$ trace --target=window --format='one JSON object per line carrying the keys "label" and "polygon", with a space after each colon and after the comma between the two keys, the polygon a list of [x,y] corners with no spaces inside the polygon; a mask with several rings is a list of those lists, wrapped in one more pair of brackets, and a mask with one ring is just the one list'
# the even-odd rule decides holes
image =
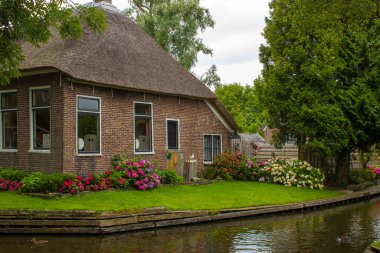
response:
{"label": "window", "polygon": [[167,124],[166,122],[167,130],[167,148],[170,149],[179,149],[179,120],[171,119],[167,119]]}
{"label": "window", "polygon": [[78,154],[100,154],[101,141],[100,128],[101,112],[100,108],[101,106],[100,102],[100,98],[90,97],[78,96],[77,103],[77,144]]}
{"label": "window", "polygon": [[8,91],[6,92],[0,93],[0,134],[1,134],[0,138],[1,142],[0,145],[0,149],[7,150],[13,150],[17,149],[17,92],[13,91]]}
{"label": "window", "polygon": [[204,161],[205,163],[209,163],[213,162],[215,157],[220,154],[221,154],[221,135],[204,135]]}
{"label": "window", "polygon": [[152,103],[142,103],[134,102],[134,113],[135,147],[135,153],[153,152],[153,131],[152,122],[153,118],[152,109]]}
{"label": "window", "polygon": [[32,132],[32,150],[50,150],[50,115],[51,97],[51,93],[50,88],[32,88],[31,91],[31,110]]}

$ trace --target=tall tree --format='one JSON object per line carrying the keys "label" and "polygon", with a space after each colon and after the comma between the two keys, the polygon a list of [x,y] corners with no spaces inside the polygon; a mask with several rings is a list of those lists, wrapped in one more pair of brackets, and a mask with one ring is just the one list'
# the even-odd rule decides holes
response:
{"label": "tall tree", "polygon": [[216,89],[217,88],[222,85],[221,82],[221,80],[218,74],[217,73],[217,69],[216,65],[212,65],[207,71],[206,73],[202,75],[199,79],[207,86],[210,88]]}
{"label": "tall tree", "polygon": [[189,70],[195,65],[197,61],[198,53],[212,54],[212,50],[206,46],[198,35],[199,32],[203,32],[208,27],[214,27],[214,22],[210,14],[208,9],[201,7],[199,0],[129,0],[132,7],[124,11],[126,15],[132,17],[141,28],[153,38],[182,65]]}
{"label": "tall tree", "polygon": [[[243,86],[239,84],[236,83],[232,84],[219,86],[215,89],[215,93],[218,98],[225,107],[230,114],[234,119],[239,128],[239,131],[246,133],[256,133],[260,131],[260,127],[264,124],[264,117],[262,113],[262,108],[259,102],[252,86]],[[259,82],[262,80],[258,79],[258,80],[254,82]]]}
{"label": "tall tree", "polygon": [[81,37],[83,30],[83,23],[90,27],[95,32],[100,33],[106,29],[106,18],[104,12],[99,9],[74,5],[68,0],[0,0],[0,85],[8,84],[12,78],[16,78],[20,75],[19,66],[23,58],[22,50],[19,44],[21,40],[29,42],[36,46],[46,42],[52,35],[53,30],[58,31],[61,37],[66,38],[70,37],[77,39]]}
{"label": "tall tree", "polygon": [[333,155],[336,159],[336,180],[341,183],[345,183],[348,177],[350,152],[357,148],[365,150],[380,141],[380,58],[378,53],[380,42],[380,21],[377,17],[377,3],[371,0],[322,0],[317,2],[304,0],[273,0],[270,4],[270,17],[266,19],[264,34],[267,44],[260,47],[260,57],[263,64],[263,82],[258,85],[257,89],[260,99],[267,111],[269,125],[277,130],[275,137],[278,146],[282,144],[287,134],[298,136],[298,143],[302,151],[310,151],[318,153],[324,157]]}

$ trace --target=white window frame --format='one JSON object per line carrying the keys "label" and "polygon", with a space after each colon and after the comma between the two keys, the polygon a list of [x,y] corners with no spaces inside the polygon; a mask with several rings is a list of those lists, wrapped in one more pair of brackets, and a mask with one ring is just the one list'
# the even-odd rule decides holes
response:
{"label": "white window frame", "polygon": [[[76,98],[76,155],[79,156],[102,156],[102,102],[101,97],[90,96],[82,95],[77,95]],[[80,153],[78,149],[78,113],[79,111],[81,112],[98,113],[99,115],[99,153]],[[83,98],[96,99],[99,101],[99,112],[95,112],[91,111],[78,110],[79,100],[79,98]]]}
{"label": "white window frame", "polygon": [[[167,118],[166,119],[166,148],[167,150],[179,150],[181,149],[180,140],[180,121],[179,119]],[[169,149],[168,144],[168,121],[176,121],[177,123],[178,129],[177,134],[178,132],[178,147],[176,148],[171,148]]]}
{"label": "white window frame", "polygon": [[33,117],[32,98],[32,91],[37,90],[50,89],[50,93],[52,91],[51,86],[37,86],[33,87],[29,87],[29,109],[30,125],[29,123],[30,132],[29,130],[30,136],[30,148],[28,152],[39,153],[43,153],[50,154],[51,148],[52,138],[51,131],[51,111],[52,97],[51,95],[50,102],[50,106],[38,107],[39,108],[49,108],[50,110],[50,123],[49,121],[50,127],[50,148],[42,150],[43,149],[34,149],[34,140]]}
{"label": "white window frame", "polygon": [[[133,146],[134,154],[141,155],[151,155],[155,154],[154,147],[154,123],[153,121],[154,117],[153,104],[152,102],[146,102],[134,101],[133,104]],[[138,104],[149,104],[151,107],[151,116],[152,140],[152,151],[148,152],[140,152],[136,151],[136,147],[135,132],[135,116],[136,118],[135,111],[135,105]]]}
{"label": "white window frame", "polygon": [[[10,90],[6,90],[0,91],[0,152],[15,152],[19,151],[16,149],[4,149],[3,146],[3,142],[2,138],[3,134],[3,131],[2,126],[3,128],[2,119],[2,113],[8,111],[18,111],[18,102],[16,109],[6,109],[2,110],[1,107],[1,94],[6,93],[12,93],[16,92],[17,95],[17,89],[12,89]],[[17,128],[18,126],[18,118],[17,120]],[[18,133],[18,130],[17,131]]]}
{"label": "white window frame", "polygon": [[[206,164],[213,164],[214,162],[214,156],[212,151],[212,161],[204,161],[204,147],[205,149],[204,144],[204,140],[206,135],[209,136],[219,136],[220,138],[220,153],[223,153],[223,141],[222,137],[223,138],[222,134],[209,134],[205,133],[207,134],[203,134],[202,143],[203,141],[203,146],[202,150],[203,156],[203,163]],[[211,144],[213,147],[213,137],[212,140],[212,144]]]}

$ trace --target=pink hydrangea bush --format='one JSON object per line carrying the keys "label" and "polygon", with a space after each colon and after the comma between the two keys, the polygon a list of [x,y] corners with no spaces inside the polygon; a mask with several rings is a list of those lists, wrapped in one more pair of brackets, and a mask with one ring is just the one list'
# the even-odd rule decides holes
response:
{"label": "pink hydrangea bush", "polygon": [[84,191],[84,187],[82,183],[82,177],[78,176],[77,176],[73,178],[69,178],[64,181],[59,191],[62,193],[65,193],[76,194],[76,193]]}
{"label": "pink hydrangea bush", "polygon": [[138,159],[121,161],[114,166],[113,170],[125,173],[125,180],[127,180],[131,186],[139,190],[150,190],[155,188],[160,185],[160,178],[155,171],[155,165],[146,159],[142,159],[136,158]]}
{"label": "pink hydrangea bush", "polygon": [[9,179],[7,181],[4,177],[0,179],[0,190],[2,190],[17,191],[22,185],[22,183],[18,181],[13,181]]}

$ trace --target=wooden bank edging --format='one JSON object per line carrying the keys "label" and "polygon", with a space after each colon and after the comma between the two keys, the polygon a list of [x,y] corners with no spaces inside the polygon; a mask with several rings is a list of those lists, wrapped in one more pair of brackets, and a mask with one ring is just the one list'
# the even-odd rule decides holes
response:
{"label": "wooden bank edging", "polygon": [[70,233],[83,234],[102,234],[131,231],[143,229],[159,228],[163,227],[196,223],[229,219],[272,214],[295,211],[302,211],[320,207],[344,204],[368,199],[380,195],[380,188],[374,188],[374,189],[362,192],[353,193],[330,199],[319,200],[301,203],[289,204],[274,206],[264,206],[247,208],[231,209],[224,209],[217,212],[207,211],[169,211],[164,208],[156,208],[146,209],[139,213],[126,213],[108,212],[98,213],[94,211],[81,211],[77,210],[69,211],[46,211],[24,210],[0,210],[0,234],[66,234]]}

